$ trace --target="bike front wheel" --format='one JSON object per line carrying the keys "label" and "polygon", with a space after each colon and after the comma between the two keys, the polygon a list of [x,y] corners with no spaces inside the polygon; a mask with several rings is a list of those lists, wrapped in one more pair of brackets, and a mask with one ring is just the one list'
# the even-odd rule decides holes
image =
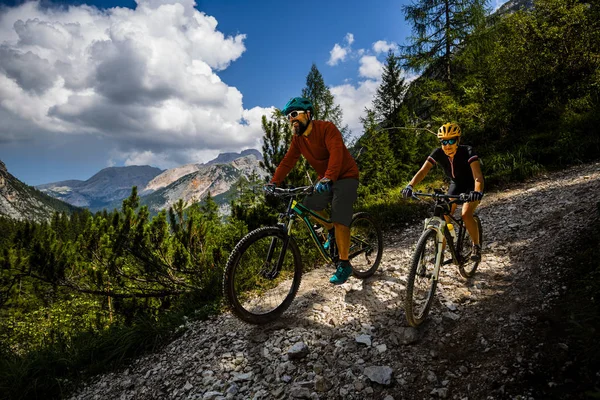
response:
{"label": "bike front wheel", "polygon": [[351,238],[350,239],[349,258],[351,262],[353,273],[357,278],[364,279],[373,275],[379,266],[383,252],[383,240],[381,231],[371,215],[365,212],[360,212],[353,215],[352,221],[350,227]]}
{"label": "bike front wheel", "polygon": [[300,286],[302,274],[302,265],[300,252],[296,243],[284,230],[276,227],[264,227],[253,231],[248,234],[236,245],[227,262],[224,273],[223,286],[224,296],[232,312],[243,321],[254,324],[264,324],[272,321],[281,315],[291,304]]}
{"label": "bike front wheel", "polygon": [[[473,242],[465,227],[465,231],[462,240],[460,244],[460,259],[461,261],[458,267],[460,275],[465,278],[471,278],[475,273],[480,261],[474,261],[470,259],[472,251]],[[473,215],[478,227],[479,236],[479,240],[480,246],[483,242],[483,236],[482,227],[480,219],[477,215]]]}
{"label": "bike front wheel", "polygon": [[418,242],[411,261],[411,266],[406,289],[405,310],[407,322],[414,327],[420,325],[426,318],[430,310],[436,289],[437,283],[437,278],[434,274],[436,258],[438,249],[438,243],[436,231],[429,229],[423,233]]}

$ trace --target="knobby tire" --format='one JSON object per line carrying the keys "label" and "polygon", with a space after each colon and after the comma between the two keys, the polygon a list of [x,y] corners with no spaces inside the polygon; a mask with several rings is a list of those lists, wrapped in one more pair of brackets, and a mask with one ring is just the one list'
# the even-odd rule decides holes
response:
{"label": "knobby tire", "polygon": [[[279,317],[290,305],[296,295],[300,285],[302,276],[302,264],[300,251],[293,237],[288,237],[285,231],[277,227],[261,227],[249,233],[236,245],[227,262],[224,273],[223,284],[223,291],[226,302],[233,314],[243,321],[252,324],[264,324],[272,321]],[[264,262],[267,257],[269,243],[273,242],[277,244],[272,263],[276,263],[280,253],[280,247],[286,239],[289,239],[284,258],[284,270],[274,278],[269,276],[263,270],[273,271],[274,267],[264,268]],[[265,306],[256,305],[263,301],[267,303],[267,297],[281,292],[281,300],[277,299],[271,305]],[[290,286],[288,290],[284,285]]]}
{"label": "knobby tire", "polygon": [[[465,231],[461,248],[461,261],[458,267],[460,275],[465,278],[471,278],[475,273],[480,262],[481,261],[474,261],[470,260],[470,257],[472,249],[472,241],[468,233],[464,227]],[[477,224],[479,233],[479,242],[481,246],[483,242],[483,233],[480,218],[476,215],[473,216]]]}
{"label": "knobby tire", "polygon": [[420,325],[426,318],[431,308],[437,285],[437,279],[434,280],[432,275],[435,264],[435,259],[437,255],[437,232],[431,229],[427,229],[420,237],[411,260],[411,266],[406,289],[405,310],[406,318],[409,325],[416,327]]}
{"label": "knobby tire", "polygon": [[[350,249],[350,261],[353,268],[353,275],[360,279],[365,279],[373,275],[376,271],[381,261],[383,250],[383,237],[381,229],[370,214],[366,212],[354,213],[350,227],[351,234]],[[369,249],[365,249],[366,242]],[[354,252],[356,254],[353,258]]]}

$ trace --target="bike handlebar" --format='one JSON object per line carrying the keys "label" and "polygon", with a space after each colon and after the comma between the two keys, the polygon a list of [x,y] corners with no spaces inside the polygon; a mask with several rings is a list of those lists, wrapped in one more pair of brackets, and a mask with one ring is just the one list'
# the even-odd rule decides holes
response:
{"label": "bike handlebar", "polygon": [[468,200],[469,194],[467,193],[462,193],[457,195],[453,195],[438,193],[431,193],[413,192],[412,198],[418,199],[418,196],[428,197],[432,197],[436,200],[446,199],[444,200],[454,200],[451,202],[461,201],[465,202]]}
{"label": "bike handlebar", "polygon": [[286,188],[281,188],[267,185],[263,188],[266,193],[279,197],[290,197],[298,195],[302,195],[307,194],[307,195],[312,194],[315,190],[313,186],[306,186]]}

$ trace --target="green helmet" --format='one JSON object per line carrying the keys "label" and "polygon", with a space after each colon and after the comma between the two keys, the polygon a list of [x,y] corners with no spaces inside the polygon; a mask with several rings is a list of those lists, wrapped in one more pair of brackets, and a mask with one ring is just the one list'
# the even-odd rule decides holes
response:
{"label": "green helmet", "polygon": [[311,115],[314,114],[313,106],[310,100],[302,97],[294,97],[288,101],[281,111],[285,115],[286,115],[293,111],[298,110],[310,111]]}

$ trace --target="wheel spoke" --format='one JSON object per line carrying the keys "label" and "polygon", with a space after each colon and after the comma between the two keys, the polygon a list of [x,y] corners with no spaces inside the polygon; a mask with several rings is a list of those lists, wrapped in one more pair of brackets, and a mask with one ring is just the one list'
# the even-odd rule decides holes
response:
{"label": "wheel spoke", "polygon": [[227,264],[224,279],[224,293],[234,313],[243,320],[253,323],[262,323],[273,319],[279,315],[289,306],[299,287],[301,276],[301,262],[297,247],[291,244],[286,247],[284,244],[286,237],[285,233],[275,228],[262,228],[247,235],[233,251]]}
{"label": "wheel spoke", "polygon": [[405,304],[405,310],[408,323],[412,326],[418,326],[426,317],[431,306],[435,291],[436,285],[436,281],[434,275],[437,246],[436,232],[432,231],[426,231],[420,238],[414,253],[411,265],[407,286]]}
{"label": "wheel spoke", "polygon": [[351,233],[350,252],[349,256],[353,268],[353,272],[356,277],[364,279],[372,275],[376,270],[380,262],[383,250],[382,235],[371,216],[366,213],[357,213],[353,218],[350,228]]}

